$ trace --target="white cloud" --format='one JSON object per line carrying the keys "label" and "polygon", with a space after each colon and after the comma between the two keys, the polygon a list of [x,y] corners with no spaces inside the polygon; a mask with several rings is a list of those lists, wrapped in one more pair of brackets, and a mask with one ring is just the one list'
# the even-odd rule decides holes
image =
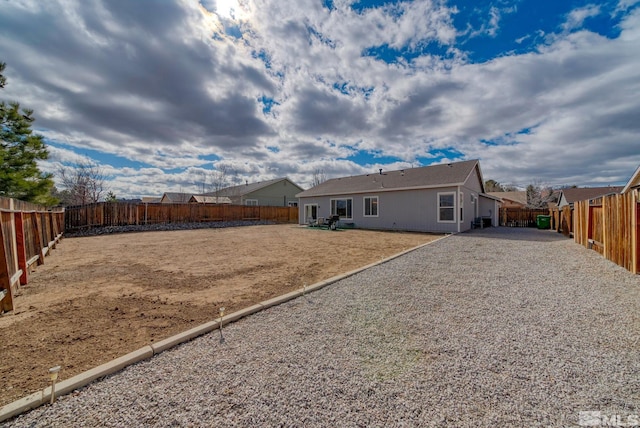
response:
{"label": "white cloud", "polygon": [[[621,37],[612,40],[581,29],[585,20],[602,12],[596,4],[570,12],[560,34],[554,34],[534,53],[499,57],[482,64],[470,64],[456,40],[461,34],[452,23],[457,9],[432,1],[410,2],[356,13],[347,1],[335,1],[331,12],[316,1],[253,0],[244,4],[249,13],[242,22],[242,38],[226,35],[222,27],[230,23],[186,0],[173,2],[126,2],[120,5],[61,0],[57,2],[0,3],[0,46],[10,82],[1,98],[15,98],[36,111],[36,130],[67,148],[52,150],[52,162],[72,156],[72,148],[87,148],[144,164],[146,168],[108,168],[114,177],[112,185],[117,196],[138,196],[173,191],[196,191],[206,170],[221,162],[233,168],[240,183],[287,176],[303,186],[309,185],[314,171],[321,168],[331,177],[412,165],[419,158],[431,158],[432,150],[453,148],[468,158],[481,158],[484,176],[503,182],[527,182],[539,178],[552,183],[585,184],[618,176],[626,177],[640,162],[636,138],[640,130],[634,118],[640,117],[640,103],[633,95],[640,91],[639,12],[632,9],[621,23]],[[451,53],[448,59],[428,54],[409,62],[387,63],[362,54],[368,49],[384,46],[411,51],[431,44]],[[360,165],[352,160],[358,149],[401,159],[393,165]],[[498,36],[503,15],[517,10],[493,7],[482,30],[486,36]],[[261,97],[276,101],[269,113],[262,113]],[[210,1],[202,4],[211,12],[219,6]],[[494,140],[498,145],[484,145],[483,140]],[[630,1],[620,5],[630,10]]]}
{"label": "white cloud", "polygon": [[563,31],[569,31],[581,28],[585,20],[599,15],[601,12],[600,6],[596,5],[589,5],[584,7],[576,9],[570,12],[567,17],[566,21],[562,25]]}

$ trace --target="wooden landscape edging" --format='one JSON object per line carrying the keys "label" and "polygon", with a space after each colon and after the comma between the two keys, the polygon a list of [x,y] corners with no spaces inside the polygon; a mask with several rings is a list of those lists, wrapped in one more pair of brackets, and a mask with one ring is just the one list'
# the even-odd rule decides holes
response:
{"label": "wooden landscape edging", "polygon": [[447,234],[439,238],[406,250],[345,273],[340,274],[305,287],[260,302],[251,306],[217,318],[213,320],[144,347],[60,382],[54,391],[50,385],[42,390],[8,404],[0,408],[0,423],[51,401],[52,395],[56,398],[81,388],[100,378],[117,372],[130,365],[149,359],[158,354],[200,336],[211,332],[228,324],[266,309],[306,295],[373,267],[387,262],[451,236]]}
{"label": "wooden landscape edging", "polygon": [[[44,207],[22,201],[6,198],[0,198],[0,217],[1,221],[0,234],[1,243],[0,248],[0,313],[15,310],[15,294],[19,286],[27,284],[30,270],[34,263],[43,264],[43,258],[56,244],[62,236],[63,231],[64,209],[50,210]],[[44,241],[47,246],[42,246]]]}

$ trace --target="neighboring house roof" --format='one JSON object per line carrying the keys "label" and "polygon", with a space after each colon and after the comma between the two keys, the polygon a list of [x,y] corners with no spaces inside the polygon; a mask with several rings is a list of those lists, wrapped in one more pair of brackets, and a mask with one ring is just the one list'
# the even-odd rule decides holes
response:
{"label": "neighboring house roof", "polygon": [[627,183],[622,190],[621,193],[626,193],[632,189],[636,188],[640,188],[640,167],[639,165],[635,172]]}
{"label": "neighboring house roof", "polygon": [[233,186],[221,189],[222,190],[211,192],[205,193],[202,195],[209,196],[227,196],[232,197],[243,196],[254,192],[263,188],[279,182],[286,181],[297,187],[301,190],[303,190],[301,187],[294,183],[286,177],[253,183],[248,183],[241,185]]}
{"label": "neighboring house roof", "polygon": [[190,193],[165,192],[167,193],[164,193],[161,199],[162,202],[166,201],[168,202],[183,203],[188,202],[192,195],[191,193]]}
{"label": "neighboring house roof", "polygon": [[308,197],[364,193],[400,190],[432,188],[461,185],[465,183],[471,174],[477,173],[482,184],[482,178],[478,160],[465,161],[392,171],[375,173],[331,179],[296,195],[298,197]]}
{"label": "neighboring house roof", "polygon": [[526,207],[527,203],[527,191],[509,191],[507,192],[486,192],[490,195],[501,199],[504,201],[509,201],[520,204]]}
{"label": "neighboring house roof", "polygon": [[223,196],[214,196],[196,195],[192,195],[189,202],[199,203],[212,204],[231,204],[232,202],[230,198]]}
{"label": "neighboring house roof", "polygon": [[160,202],[162,197],[142,197],[141,200],[144,203],[158,203]]}
{"label": "neighboring house roof", "polygon": [[572,204],[577,201],[587,200],[600,197],[601,196],[618,193],[622,190],[622,186],[609,186],[605,187],[579,188],[569,188],[563,189],[561,198],[569,204]]}

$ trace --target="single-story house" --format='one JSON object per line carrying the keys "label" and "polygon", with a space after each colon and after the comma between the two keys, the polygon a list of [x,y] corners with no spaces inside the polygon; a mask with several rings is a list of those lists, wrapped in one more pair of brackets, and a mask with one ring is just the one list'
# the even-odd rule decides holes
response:
{"label": "single-story house", "polygon": [[640,189],[640,167],[639,165],[635,172],[627,183],[623,188],[621,192],[622,193],[627,193],[633,190],[634,189]]}
{"label": "single-story house", "polygon": [[340,217],[339,225],[348,225],[356,228],[447,233],[461,232],[471,228],[475,219],[482,217],[489,219],[492,225],[498,225],[499,199],[485,194],[483,179],[478,159],[459,162],[393,171],[380,170],[376,173],[331,179],[298,194],[300,205],[299,224],[307,224],[320,218]]}
{"label": "single-story house", "polygon": [[298,199],[296,195],[304,189],[285,177],[271,180],[253,183],[246,183],[242,185],[228,187],[215,192],[211,192],[203,194],[204,196],[223,197],[228,197],[234,205],[280,206],[298,206]]}
{"label": "single-story house", "polygon": [[526,191],[506,191],[504,192],[487,192],[487,194],[497,198],[501,199],[501,208],[526,208],[528,204]]}
{"label": "single-story house", "polygon": [[202,204],[231,204],[232,202],[230,198],[222,196],[219,197],[213,196],[197,195],[193,194],[189,200],[189,203]]}
{"label": "single-story house", "polygon": [[168,192],[163,194],[160,200],[160,203],[169,204],[173,203],[177,204],[182,203],[187,203],[193,194],[189,193]]}
{"label": "single-story house", "polygon": [[620,193],[623,188],[620,186],[609,186],[605,187],[577,188],[570,188],[562,189],[558,201],[558,208],[561,209],[565,206],[573,207],[574,203],[577,201],[589,200],[603,196]]}
{"label": "single-story house", "polygon": [[141,200],[142,203],[160,203],[162,197],[152,196],[154,197],[142,197]]}

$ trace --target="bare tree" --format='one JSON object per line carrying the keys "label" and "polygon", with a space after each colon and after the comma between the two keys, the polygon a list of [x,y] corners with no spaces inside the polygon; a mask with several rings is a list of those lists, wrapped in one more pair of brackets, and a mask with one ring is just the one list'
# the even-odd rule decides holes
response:
{"label": "bare tree", "polygon": [[216,199],[216,203],[218,203],[218,197],[220,197],[220,191],[228,187],[229,187],[229,181],[232,174],[232,170],[230,166],[224,164],[220,164],[210,173],[211,185],[212,190]]}
{"label": "bare tree", "polygon": [[490,179],[485,181],[485,191],[488,192],[502,192],[504,191],[504,187],[498,182],[492,179]]}
{"label": "bare tree", "polygon": [[318,168],[314,170],[312,182],[312,187],[314,187],[320,184],[321,184],[327,180],[327,177],[324,169],[322,169]]}
{"label": "bare tree", "polygon": [[64,203],[68,205],[83,205],[100,201],[107,190],[106,179],[103,169],[99,165],[88,162],[81,162],[68,166],[62,166],[58,169],[58,173],[65,195]]}
{"label": "bare tree", "polygon": [[535,180],[533,184],[529,184],[526,189],[528,206],[530,208],[546,208],[553,194],[553,189],[549,186],[544,186],[540,180]]}
{"label": "bare tree", "polygon": [[205,171],[204,170],[201,174],[200,193],[202,194],[206,193],[208,186],[207,181],[208,183],[208,173]]}

